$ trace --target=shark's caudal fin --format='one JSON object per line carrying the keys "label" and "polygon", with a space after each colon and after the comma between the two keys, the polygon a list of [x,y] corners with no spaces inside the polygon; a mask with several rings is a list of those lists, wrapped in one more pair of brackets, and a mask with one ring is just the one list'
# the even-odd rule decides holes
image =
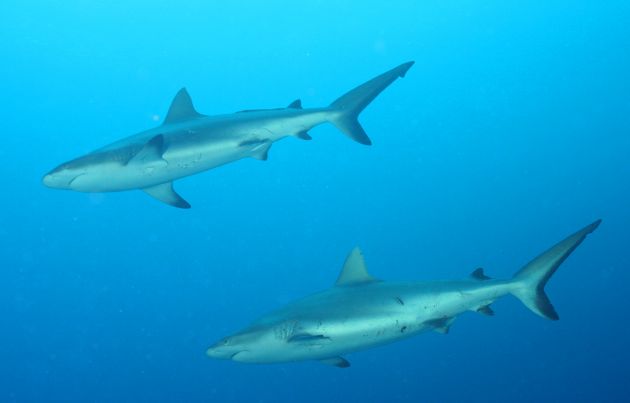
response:
{"label": "shark's caudal fin", "polygon": [[330,120],[337,128],[349,137],[362,144],[370,145],[371,141],[358,121],[358,116],[362,110],[382,92],[386,88],[398,78],[404,77],[409,68],[415,63],[412,61],[403,64],[389,71],[378,76],[348,92],[333,102],[330,107],[335,112],[334,116]]}
{"label": "shark's caudal fin", "polygon": [[513,278],[514,289],[510,292],[519,299],[531,310],[535,313],[543,317],[553,320],[558,320],[559,317],[544,290],[545,285],[561,264],[577,247],[585,238],[589,234],[595,230],[602,221],[598,220],[582,229],[558,243],[534,259],[516,273]]}

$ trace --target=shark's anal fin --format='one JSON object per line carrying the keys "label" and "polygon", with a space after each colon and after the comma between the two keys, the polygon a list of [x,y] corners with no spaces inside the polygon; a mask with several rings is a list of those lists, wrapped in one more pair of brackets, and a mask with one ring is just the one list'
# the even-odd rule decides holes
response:
{"label": "shark's anal fin", "polygon": [[163,159],[164,147],[164,137],[162,134],[158,134],[150,139],[136,154],[127,161],[126,165],[135,164],[146,164],[159,165],[163,166],[169,164]]}
{"label": "shark's anal fin", "polygon": [[204,116],[196,111],[194,107],[190,96],[185,88],[181,88],[176,95],[173,100],[163,124],[169,124],[189,120]]}
{"label": "shark's anal fin", "polygon": [[325,359],[319,360],[321,363],[334,366],[340,368],[346,368],[350,367],[351,363],[342,357],[338,356],[337,357],[333,357]]}
{"label": "shark's anal fin", "polygon": [[191,207],[191,205],[179,195],[174,191],[172,182],[165,183],[142,189],[147,194],[162,202],[178,208],[187,209]]}
{"label": "shark's anal fin", "polygon": [[336,282],[335,286],[354,285],[368,283],[378,281],[368,273],[365,263],[363,255],[359,247],[355,247],[347,257],[341,272]]}
{"label": "shark's anal fin", "polygon": [[442,317],[440,318],[433,319],[423,322],[427,325],[433,328],[437,332],[444,334],[448,333],[451,325],[455,318],[453,317]]}
{"label": "shark's anal fin", "polygon": [[487,316],[494,316],[495,314],[493,310],[491,308],[489,304],[480,307],[476,310],[477,312]]}
{"label": "shark's anal fin", "polygon": [[312,137],[306,132],[308,131],[300,131],[302,132],[298,132],[295,136],[300,139],[305,140],[312,140]]}
{"label": "shark's anal fin", "polygon": [[483,281],[492,279],[489,276],[485,275],[484,270],[482,267],[476,269],[471,273],[471,277],[477,280]]}

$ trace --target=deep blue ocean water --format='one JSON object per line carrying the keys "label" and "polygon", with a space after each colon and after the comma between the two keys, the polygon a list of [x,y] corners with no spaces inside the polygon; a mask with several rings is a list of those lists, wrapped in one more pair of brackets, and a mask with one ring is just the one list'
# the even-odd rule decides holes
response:
{"label": "deep blue ocean water", "polygon": [[[204,401],[295,402],[627,401],[630,364],[628,315],[630,274],[630,3],[623,1],[476,2],[268,1],[264,2],[164,1],[6,1],[0,4],[1,175],[0,230],[0,402]],[[210,359],[203,353],[210,344],[279,305],[332,285],[349,249],[362,246],[371,272],[384,280],[459,279],[481,265],[490,276],[508,277],[537,253],[599,217],[604,222],[563,265],[546,288],[562,320],[554,322],[537,317],[510,296],[496,302],[492,319],[471,313],[460,316],[447,336],[431,332],[394,344],[348,355],[353,367],[343,370],[312,362],[270,365],[251,365]],[[200,113],[219,114],[243,109],[282,107],[300,97],[305,107],[324,106],[349,89],[409,59],[417,64],[370,105],[359,118],[375,145],[368,147],[352,142],[328,124],[312,130],[313,142],[285,139],[272,147],[268,161],[243,160],[177,182],[177,189],[194,207],[181,211],[161,204],[138,191],[91,195],[44,188],[40,177],[57,164],[159,123],[178,89],[186,85]]]}

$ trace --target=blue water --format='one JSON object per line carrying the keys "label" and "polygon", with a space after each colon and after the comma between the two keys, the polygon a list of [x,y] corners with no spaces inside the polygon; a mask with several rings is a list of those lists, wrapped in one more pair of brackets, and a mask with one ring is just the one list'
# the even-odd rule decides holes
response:
{"label": "blue water", "polygon": [[[0,402],[200,401],[295,402],[625,401],[630,367],[628,312],[630,199],[630,3],[625,1],[465,2],[276,1],[252,2],[77,1],[6,1],[0,3],[1,177],[0,228]],[[263,366],[211,360],[203,353],[210,344],[281,304],[333,285],[346,253],[357,244],[363,248],[371,272],[379,278],[405,280],[462,278],[479,265],[491,276],[507,277],[545,248],[599,217],[604,223],[573,253],[550,282],[547,290],[562,320],[554,322],[537,317],[510,296],[494,303],[495,318],[468,313],[458,319],[447,336],[431,332],[394,344],[346,356],[353,366],[347,371],[311,362]],[[281,107],[300,97],[305,107],[326,105],[350,88],[409,59],[417,62],[404,79],[394,82],[360,117],[375,145],[368,147],[352,142],[330,125],[315,128],[311,143],[290,138],[273,145],[268,162],[244,160],[176,182],[177,191],[194,206],[190,211],[170,208],[137,191],[90,195],[44,188],[40,177],[59,163],[159,123],[179,87],[186,86],[201,114],[227,113],[241,109]]]}

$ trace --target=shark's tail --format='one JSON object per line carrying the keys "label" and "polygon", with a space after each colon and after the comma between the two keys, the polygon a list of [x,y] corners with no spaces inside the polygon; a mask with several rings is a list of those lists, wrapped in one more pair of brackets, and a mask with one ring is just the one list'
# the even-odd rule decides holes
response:
{"label": "shark's tail", "polygon": [[553,320],[558,320],[559,317],[544,290],[545,285],[561,264],[577,247],[585,238],[599,226],[601,220],[598,220],[582,229],[558,243],[534,259],[516,273],[512,280],[514,287],[511,293],[519,299],[525,305],[535,313],[543,317]]}
{"label": "shark's tail", "polygon": [[399,77],[404,77],[408,69],[415,63],[413,61],[402,64],[391,70],[380,75],[344,94],[336,100],[329,106],[333,111],[330,121],[341,131],[350,138],[362,144],[370,145],[371,141],[358,121],[358,116],[364,108],[382,92],[386,88]]}

